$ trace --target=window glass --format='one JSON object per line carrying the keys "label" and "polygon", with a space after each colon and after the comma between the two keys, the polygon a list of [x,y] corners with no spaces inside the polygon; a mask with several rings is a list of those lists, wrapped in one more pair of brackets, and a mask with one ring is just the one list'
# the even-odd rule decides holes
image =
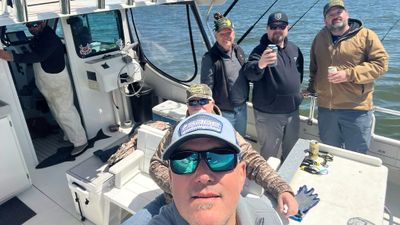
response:
{"label": "window glass", "polygon": [[190,81],[200,72],[200,68],[202,56],[206,51],[206,47],[202,38],[199,28],[191,11],[189,11],[191,28],[193,36],[194,54],[195,58],[194,60],[191,44],[189,29],[189,23],[187,17],[187,6],[182,4],[175,4],[173,5],[160,5],[149,7],[142,7],[132,8],[133,21],[135,25],[136,30],[143,52],[149,63],[168,76],[179,81]]}
{"label": "window glass", "polygon": [[61,20],[59,19],[57,19],[57,21],[55,29],[56,35],[62,39],[64,39],[64,35],[61,24]]}
{"label": "window glass", "polygon": [[119,43],[123,43],[123,37],[122,30],[120,22],[120,15],[118,11],[111,11],[109,12],[104,12],[70,17],[67,21],[68,24],[70,24],[76,50],[77,53],[81,58],[107,53],[115,50],[119,50]]}
{"label": "window glass", "polygon": [[29,31],[25,25],[26,24],[12,24],[14,25],[9,25],[7,26],[5,31],[6,33],[19,31],[23,31],[25,33],[26,37],[31,38],[33,36]]}

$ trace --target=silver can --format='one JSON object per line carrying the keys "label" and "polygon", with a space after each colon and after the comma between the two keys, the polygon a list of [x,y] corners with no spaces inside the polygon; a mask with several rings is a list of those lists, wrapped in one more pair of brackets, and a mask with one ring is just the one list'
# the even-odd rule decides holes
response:
{"label": "silver can", "polygon": [[[278,49],[276,45],[274,44],[269,44],[268,47],[269,48],[273,50],[273,52],[277,53]],[[272,64],[267,65],[270,67],[275,67],[277,64],[278,63],[277,60]]]}
{"label": "silver can", "polygon": [[329,66],[328,69],[328,74],[335,73],[337,72],[337,68],[334,66]]}

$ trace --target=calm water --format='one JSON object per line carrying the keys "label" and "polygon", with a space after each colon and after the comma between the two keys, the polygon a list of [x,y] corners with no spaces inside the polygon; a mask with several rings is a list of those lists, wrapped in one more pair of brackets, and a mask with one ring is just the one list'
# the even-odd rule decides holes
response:
{"label": "calm water", "polygon": [[[389,64],[389,71],[375,82],[375,89],[374,104],[378,106],[396,110],[400,110],[400,48],[399,44],[400,36],[400,21],[396,26],[390,31],[382,42],[390,57]],[[375,31],[381,39],[397,21],[400,17],[400,0],[388,0],[384,2],[379,0],[349,1],[346,1],[346,7],[350,13],[350,17],[362,20],[365,26]],[[306,86],[308,82],[309,51],[312,41],[316,34],[323,26],[323,22],[322,9],[327,0],[321,0],[289,31],[289,39],[298,45],[301,49],[305,58],[305,72],[306,76],[303,85]],[[274,6],[256,26],[253,30],[241,44],[247,54],[257,45],[261,36],[264,32],[268,16],[271,12],[281,10],[286,12],[289,17],[289,23],[293,24],[317,1],[313,0],[280,0]],[[237,35],[236,36],[237,41],[245,32],[261,15],[270,5],[274,1],[256,0],[243,0],[238,2],[236,6],[230,13],[228,17],[232,19],[235,25]],[[376,133],[400,140],[400,118],[380,113],[375,113],[377,121]],[[228,1],[225,5],[214,8],[213,12],[219,10],[224,11],[232,1]],[[305,109],[308,106],[303,103]],[[309,112],[302,112],[306,115]]]}

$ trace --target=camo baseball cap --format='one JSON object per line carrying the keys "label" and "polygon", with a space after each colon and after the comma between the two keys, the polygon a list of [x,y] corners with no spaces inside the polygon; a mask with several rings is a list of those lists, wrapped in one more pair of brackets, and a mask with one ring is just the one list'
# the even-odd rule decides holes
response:
{"label": "camo baseball cap", "polygon": [[208,85],[204,84],[193,84],[186,90],[187,98],[187,100],[189,100],[193,98],[203,98],[212,99],[212,92]]}
{"label": "camo baseball cap", "polygon": [[234,27],[232,21],[229,19],[223,16],[221,13],[218,12],[214,14],[214,31],[218,32],[223,29],[225,28],[229,28],[229,29],[233,30]]}
{"label": "camo baseball cap", "polygon": [[324,7],[323,14],[325,18],[327,13],[332,7],[340,7],[344,9],[345,9],[344,1],[342,0],[330,0]]}

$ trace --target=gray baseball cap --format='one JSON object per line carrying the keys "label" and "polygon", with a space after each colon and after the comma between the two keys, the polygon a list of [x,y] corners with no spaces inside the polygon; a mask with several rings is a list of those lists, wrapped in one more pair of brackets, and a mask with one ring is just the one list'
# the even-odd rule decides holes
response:
{"label": "gray baseball cap", "polygon": [[234,149],[236,153],[240,153],[240,148],[237,141],[236,137],[235,130],[229,121],[225,118],[221,116],[209,113],[201,112],[186,118],[179,123],[178,124],[175,129],[171,140],[171,144],[168,146],[163,155],[163,160],[169,160],[172,154],[179,150],[179,147],[188,140],[197,138],[206,137],[216,138],[225,142]]}

